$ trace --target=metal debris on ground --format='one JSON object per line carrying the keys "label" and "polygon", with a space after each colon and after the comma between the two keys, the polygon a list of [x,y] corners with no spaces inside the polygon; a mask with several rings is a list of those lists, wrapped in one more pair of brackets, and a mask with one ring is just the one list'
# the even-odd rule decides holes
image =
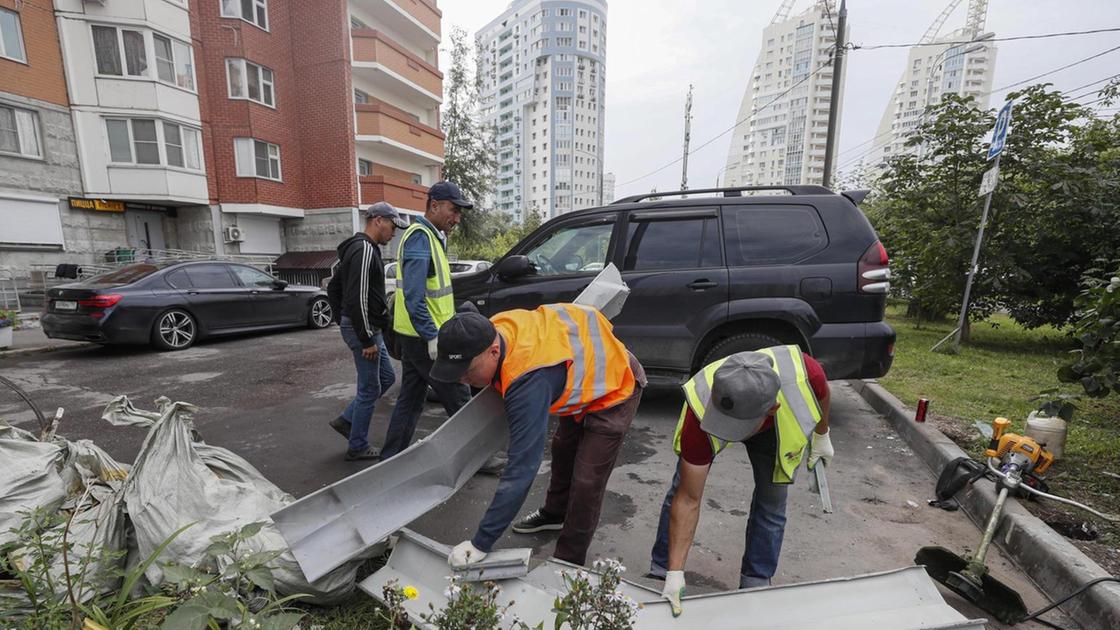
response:
{"label": "metal debris on ground", "polygon": [[[684,597],[684,617],[673,619],[668,603],[660,598],[660,591],[623,580],[621,594],[641,604],[634,627],[643,630],[676,629],[685,621],[689,627],[710,630],[738,630],[744,627],[744,620],[749,619],[751,628],[781,629],[826,628],[833,630],[864,630],[868,628],[967,630],[984,628],[985,619],[969,620],[945,603],[933,581],[920,566],[854,577]],[[416,588],[418,598],[403,602],[412,622],[419,628],[430,629],[421,616],[448,604],[447,576],[450,571],[445,560],[451,548],[404,529],[386,565],[359,584],[361,589],[381,602],[383,587],[391,582]],[[582,571],[595,575],[592,570],[548,559],[523,578],[499,580],[498,606],[510,606],[502,627],[510,628],[515,618],[550,628],[555,625],[554,600],[565,593],[560,571]]]}

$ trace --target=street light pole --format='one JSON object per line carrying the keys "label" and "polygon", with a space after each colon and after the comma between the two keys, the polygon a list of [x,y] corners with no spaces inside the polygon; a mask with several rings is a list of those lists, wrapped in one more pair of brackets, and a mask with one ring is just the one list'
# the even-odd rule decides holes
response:
{"label": "street light pole", "polygon": [[841,0],[837,18],[833,56],[833,73],[831,89],[825,158],[822,185],[827,188],[831,182],[833,163],[833,153],[836,147],[838,131],[838,115],[840,103],[841,80],[846,42],[845,35],[847,14],[846,5],[846,0]]}

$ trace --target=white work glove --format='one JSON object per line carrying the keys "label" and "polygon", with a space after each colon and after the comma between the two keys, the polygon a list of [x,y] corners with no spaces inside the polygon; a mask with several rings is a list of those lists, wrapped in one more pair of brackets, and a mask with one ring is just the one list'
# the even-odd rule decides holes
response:
{"label": "white work glove", "polygon": [[431,360],[435,361],[437,356],[438,342],[438,337],[432,339],[428,341],[428,353]]}
{"label": "white work glove", "polygon": [[820,434],[812,432],[810,452],[807,464],[809,469],[813,469],[819,460],[823,460],[826,465],[829,465],[834,454],[834,450],[828,432],[824,434]]}
{"label": "white work glove", "polygon": [[453,568],[461,568],[467,565],[482,561],[488,554],[479,550],[469,541],[464,541],[453,548],[448,558],[449,565]]}
{"label": "white work glove", "polygon": [[683,571],[667,571],[662,597],[670,602],[673,617],[677,617],[681,615],[682,611],[681,598],[684,594],[686,585]]}

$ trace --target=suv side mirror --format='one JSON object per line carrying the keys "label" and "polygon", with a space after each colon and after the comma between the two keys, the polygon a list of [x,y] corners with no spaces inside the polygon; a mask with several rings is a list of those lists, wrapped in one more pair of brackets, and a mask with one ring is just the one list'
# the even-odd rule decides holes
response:
{"label": "suv side mirror", "polygon": [[512,255],[503,259],[493,268],[498,276],[504,279],[513,279],[531,274],[535,269],[527,257],[523,255]]}

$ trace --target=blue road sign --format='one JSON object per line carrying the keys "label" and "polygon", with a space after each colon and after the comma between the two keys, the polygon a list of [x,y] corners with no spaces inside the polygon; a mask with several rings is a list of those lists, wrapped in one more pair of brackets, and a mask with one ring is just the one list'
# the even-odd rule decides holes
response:
{"label": "blue road sign", "polygon": [[999,113],[995,125],[992,132],[992,138],[990,146],[987,153],[987,159],[991,159],[997,156],[1003,151],[1009,129],[1011,118],[1012,105],[1013,101],[1007,101]]}

